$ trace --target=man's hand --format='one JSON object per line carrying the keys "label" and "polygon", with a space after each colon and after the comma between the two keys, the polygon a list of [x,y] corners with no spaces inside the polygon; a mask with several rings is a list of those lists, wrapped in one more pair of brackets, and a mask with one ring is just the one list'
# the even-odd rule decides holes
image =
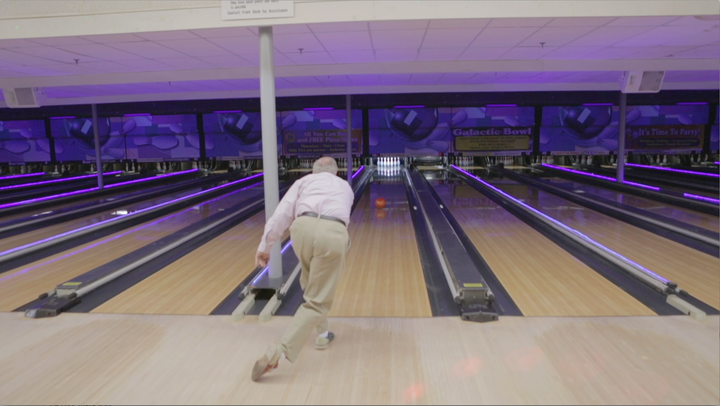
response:
{"label": "man's hand", "polygon": [[270,253],[266,252],[257,251],[255,258],[255,262],[256,266],[260,266],[264,267],[268,264],[270,257]]}

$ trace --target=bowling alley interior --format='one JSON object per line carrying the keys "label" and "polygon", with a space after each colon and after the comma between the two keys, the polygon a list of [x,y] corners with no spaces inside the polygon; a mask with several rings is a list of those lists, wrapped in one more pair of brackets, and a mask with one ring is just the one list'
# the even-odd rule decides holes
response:
{"label": "bowling alley interior", "polygon": [[[720,2],[713,0],[540,1],[536,0],[299,0],[33,1],[1,0],[0,11],[0,404],[720,404]],[[271,246],[268,264],[255,262],[266,224],[295,182],[311,175],[320,157],[334,158],[342,187],[349,183],[353,198],[347,230],[350,241],[327,315],[330,343],[321,349],[313,330],[296,360],[281,358],[278,367],[258,379],[250,378],[256,361],[283,336],[297,310],[308,301],[302,276],[317,269],[298,258],[289,229]]]}

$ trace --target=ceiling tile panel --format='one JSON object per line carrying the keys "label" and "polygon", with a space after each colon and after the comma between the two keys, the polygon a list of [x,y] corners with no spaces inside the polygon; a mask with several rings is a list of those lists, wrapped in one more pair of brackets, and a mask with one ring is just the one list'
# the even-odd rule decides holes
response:
{"label": "ceiling tile panel", "polygon": [[553,47],[547,47],[547,46],[543,48],[539,47],[517,47],[513,48],[497,59],[501,60],[537,60],[550,53],[558,49]]}
{"label": "ceiling tile panel", "polygon": [[323,84],[314,77],[288,77],[284,78],[295,85],[295,86],[303,88],[306,87],[323,87]]}
{"label": "ceiling tile panel", "polygon": [[238,56],[234,55],[228,55],[230,56],[204,57],[203,56],[202,60],[216,67],[221,68],[231,68],[251,66],[257,66],[257,64],[254,64],[247,60]]}
{"label": "ceiling tile panel", "polygon": [[399,50],[379,50],[375,51],[375,57],[377,62],[400,62],[415,61],[417,57],[418,51],[411,49],[403,49]]}
{"label": "ceiling tile panel", "polygon": [[332,52],[331,55],[336,63],[368,63],[375,62],[375,52],[367,50],[369,51],[356,51],[344,52],[340,51]]}
{"label": "ceiling tile panel", "polygon": [[409,84],[414,85],[432,85],[437,84],[440,79],[442,78],[443,74],[441,73],[429,73],[427,74],[412,74],[410,79]]}
{"label": "ceiling tile panel", "polygon": [[600,59],[610,59],[608,60],[620,59],[637,53],[643,50],[643,48],[619,47],[607,47],[595,52],[589,54],[584,57],[584,59],[589,59],[593,60]]}
{"label": "ceiling tile panel", "polygon": [[443,74],[441,78],[438,80],[437,84],[462,84],[466,82],[476,74],[473,72],[466,73],[447,73]]}
{"label": "ceiling tile panel", "polygon": [[460,28],[474,28],[479,30],[487,25],[490,21],[490,19],[446,19],[442,20],[431,20],[429,28],[432,29]]}
{"label": "ceiling tile panel", "polygon": [[371,32],[373,48],[377,50],[382,49],[419,49],[425,34],[425,30],[387,30],[385,31],[373,31]]}
{"label": "ceiling tile panel", "polygon": [[84,39],[80,37],[55,37],[51,38],[35,38],[30,41],[47,46],[51,46],[52,47],[56,46],[77,45],[92,44],[92,42],[88,40]]}
{"label": "ceiling tile panel", "polygon": [[99,59],[81,55],[75,53],[66,51],[56,47],[32,47],[30,48],[23,48],[15,49],[16,52],[50,60],[55,62],[74,63],[74,59],[81,59],[88,62],[93,61],[97,61]]}
{"label": "ceiling tile panel", "polygon": [[198,39],[177,40],[161,41],[157,41],[158,44],[177,51],[189,56],[197,57],[214,56],[223,56],[230,55],[229,51],[219,46],[214,44],[207,40],[198,38]]}
{"label": "ceiling tile panel", "polygon": [[465,48],[446,48],[442,49],[421,49],[418,55],[417,61],[453,61],[458,59],[463,52]]}
{"label": "ceiling tile panel", "polygon": [[[277,52],[274,52],[274,64],[277,66],[294,65],[293,61],[281,53]],[[244,59],[250,62],[254,66],[259,66],[259,52],[257,53],[243,55],[239,55]]]}
{"label": "ceiling tile panel", "polygon": [[243,36],[245,37],[223,38],[211,38],[209,41],[227,50],[236,55],[259,53],[259,41],[258,37],[252,36]]}
{"label": "ceiling tile panel", "polygon": [[480,33],[481,29],[467,28],[462,29],[440,29],[428,30],[424,40],[422,44],[422,48],[445,48],[449,47],[454,48],[466,48],[476,37]]}
{"label": "ceiling tile panel", "polygon": [[568,45],[573,47],[586,46],[590,47],[605,46],[611,46],[617,43],[631,38],[652,29],[652,27],[641,26],[639,27],[633,27],[616,26],[612,27],[601,27],[570,42]]}
{"label": "ceiling tile panel", "polygon": [[150,32],[138,33],[134,35],[136,35],[150,41],[182,40],[198,39],[198,36],[189,31],[183,30],[179,30],[175,31],[170,31]]}
{"label": "ceiling tile panel", "polygon": [[605,47],[575,47],[565,46],[557,49],[543,56],[542,59],[581,59],[585,56],[598,51]]}
{"label": "ceiling tile panel", "polygon": [[152,71],[175,70],[167,64],[164,64],[154,60],[142,59],[141,60],[127,61],[122,61],[116,62],[123,65],[128,66],[134,69],[134,71],[140,72],[145,71]]}
{"label": "ceiling tile panel", "polygon": [[[142,59],[144,57],[126,52],[105,45],[93,43],[89,45],[83,45],[65,46],[59,47],[60,49],[80,55],[97,59],[97,60],[112,61]],[[85,58],[81,58],[82,61]]]}
{"label": "ceiling tile panel", "polygon": [[662,25],[673,21],[679,18],[675,16],[666,16],[664,17],[620,17],[611,22],[606,25],[611,26],[647,26],[654,27]]}
{"label": "ceiling tile panel", "polygon": [[519,28],[500,28],[486,27],[480,34],[471,44],[469,48],[502,47],[514,47],[537,31],[538,28],[529,27]]}
{"label": "ceiling tile panel", "polygon": [[13,48],[33,47],[44,46],[43,44],[36,43],[30,40],[16,39],[4,39],[0,41],[0,48],[8,49]]}
{"label": "ceiling tile panel", "polygon": [[508,74],[505,72],[481,72],[476,74],[465,82],[471,84],[476,84],[491,83],[503,77]]}
{"label": "ceiling tile panel", "polygon": [[562,18],[554,18],[551,22],[547,24],[547,27],[599,27],[609,23],[616,19],[616,17],[564,17]]}
{"label": "ceiling tile panel", "polygon": [[[614,45],[617,47],[642,47],[661,46],[673,41],[677,44],[681,42],[692,45],[692,37],[697,34],[697,30],[682,26],[664,26],[652,29],[627,40],[621,41]],[[703,45],[702,42],[696,45]]]}
{"label": "ceiling tile panel", "polygon": [[408,85],[412,74],[388,74],[386,75],[380,75],[380,84],[384,86],[389,86]]}
{"label": "ceiling tile panel", "polygon": [[298,51],[293,53],[286,53],[283,55],[293,62],[293,64],[300,65],[332,64],[335,63],[332,57],[326,52],[303,52],[301,55]]}
{"label": "ceiling tile panel", "polygon": [[215,28],[196,30],[191,30],[192,33],[199,37],[206,38],[238,37],[243,36],[257,36],[251,31],[245,27],[225,27],[221,28]]}
{"label": "ceiling tile panel", "polygon": [[372,49],[371,45],[370,36],[368,31],[349,31],[345,32],[319,33],[316,34],[318,38],[328,51],[339,51],[362,50],[368,50]]}
{"label": "ceiling tile panel", "polygon": [[200,69],[213,69],[217,67],[203,59],[194,58],[190,57],[184,57],[182,58],[165,58],[157,59],[158,62],[163,63],[172,67],[183,70]]}
{"label": "ceiling tile panel", "polygon": [[171,58],[188,57],[185,54],[150,41],[144,41],[142,42],[116,43],[110,44],[107,46],[117,49],[149,59],[160,58]]}
{"label": "ceiling tile panel", "polygon": [[110,73],[133,72],[136,70],[129,66],[122,65],[114,62],[103,61],[101,62],[91,62],[84,64],[86,66],[99,72]]}
{"label": "ceiling tile panel", "polygon": [[380,80],[379,75],[348,75],[349,80],[351,81],[354,86],[376,86],[380,85]]}
{"label": "ceiling tile panel", "polygon": [[347,76],[343,75],[330,75],[328,76],[316,76],[315,78],[325,86],[328,87],[343,87],[352,86],[352,82],[348,78]]}
{"label": "ceiling tile panel", "polygon": [[674,47],[659,46],[655,47],[651,47],[640,49],[635,53],[623,57],[623,59],[654,59],[673,58],[675,54],[688,50],[688,47]]}
{"label": "ceiling tile panel", "polygon": [[581,36],[585,35],[595,29],[595,27],[543,27],[520,43],[520,46],[535,46],[544,41],[545,46],[561,46],[565,45]]}
{"label": "ceiling tile panel", "polygon": [[43,67],[57,72],[61,72],[64,74],[72,75],[76,75],[97,74],[102,72],[97,70],[92,67],[82,63],[77,65],[73,63],[71,64],[56,64],[43,66]]}
{"label": "ceiling tile panel", "polygon": [[303,52],[324,52],[325,50],[322,45],[316,38],[314,34],[310,33],[298,33],[296,34],[274,35],[273,42],[275,49],[283,53],[298,52],[298,48],[303,48]]}
{"label": "ceiling tile panel", "polygon": [[720,59],[720,48],[715,45],[713,46],[706,46],[694,48],[689,50],[680,52],[675,54],[675,57],[682,58],[711,58]]}
{"label": "ceiling tile panel", "polygon": [[458,59],[461,60],[496,60],[507,52],[512,48],[508,47],[502,47],[500,48],[471,48],[464,52]]}
{"label": "ceiling tile panel", "polygon": [[146,41],[145,39],[140,37],[133,34],[106,34],[102,35],[83,36],[79,37],[95,43],[108,44],[112,43],[135,42]]}

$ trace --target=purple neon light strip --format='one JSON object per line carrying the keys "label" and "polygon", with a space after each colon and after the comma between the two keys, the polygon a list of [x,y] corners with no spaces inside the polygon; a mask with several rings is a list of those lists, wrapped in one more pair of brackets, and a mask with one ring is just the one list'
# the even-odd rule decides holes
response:
{"label": "purple neon light strip", "polygon": [[306,111],[321,110],[334,110],[334,108],[332,107],[316,107],[312,108],[305,108],[302,110]]}
{"label": "purple neon light strip", "polygon": [[[52,200],[58,198],[82,194],[100,190],[99,186],[94,188],[85,189],[48,196],[0,205],[0,209],[18,206],[26,204],[35,203],[43,201]],[[190,170],[160,175],[152,177],[117,183],[105,186],[106,189],[120,186],[130,184],[138,183],[166,177],[173,176],[198,171],[198,169],[192,169]]]}
{"label": "purple neon light strip", "polygon": [[682,102],[680,103],[676,103],[676,105],[706,105],[709,103],[705,102]]}
{"label": "purple neon light strip", "polygon": [[581,105],[586,106],[612,106],[615,104],[611,103],[584,103]]}
{"label": "purple neon light strip", "polygon": [[[543,166],[559,170],[596,178],[614,182],[618,182],[616,178],[579,171],[574,170],[560,167],[543,163],[541,166]],[[633,182],[626,181],[622,183],[651,190],[660,191],[661,189],[657,187],[647,185]]]}
{"label": "purple neon light strip", "polygon": [[595,241],[586,235],[545,214],[486,182],[474,175],[454,165],[451,165],[457,170],[473,178],[487,187],[511,200],[564,229],[567,231],[571,232],[584,240],[600,249],[624,260],[633,265],[647,274],[666,284],[670,281],[624,256]]}
{"label": "purple neon light strip", "polygon": [[364,165],[359,168],[358,169],[351,177],[351,179],[353,179],[364,169]]}
{"label": "purple neon light strip", "polygon": [[399,109],[403,108],[405,109],[416,108],[423,108],[426,106],[424,105],[400,105],[392,107],[395,108]]}
{"label": "purple neon light strip", "polygon": [[[0,187],[0,190],[4,190],[16,188],[19,188],[36,185],[40,185],[56,183],[64,182],[72,180],[83,179],[97,177],[96,173],[95,175],[85,175],[74,177],[59,179],[38,182],[34,182],[23,184],[8,186],[4,187]],[[113,175],[122,173],[122,171],[113,171],[115,172],[109,172],[103,175]]]}
{"label": "purple neon light strip", "polygon": [[147,224],[137,227],[132,228],[120,234],[98,242],[84,248],[68,253],[64,255],[22,270],[13,274],[0,278],[0,282],[26,273],[39,267],[44,266],[89,250],[93,248],[120,238],[132,233],[155,225],[168,220],[185,213],[194,210],[195,207],[203,206],[256,186],[257,186],[263,183],[261,182],[238,190],[215,198],[202,203],[200,205],[191,207],[176,213],[166,216]]}
{"label": "purple neon light strip", "polygon": [[716,178],[720,178],[720,175],[716,174],[704,173],[694,171],[675,169],[671,168],[657,167],[645,165],[626,163],[625,166],[644,168],[671,172],[705,176]]}
{"label": "purple neon light strip", "polygon": [[16,175],[12,175],[0,177],[0,180],[4,180],[11,179],[27,177],[44,175],[46,173],[44,172],[37,172],[39,173],[22,174]]}
{"label": "purple neon light strip", "polygon": [[25,249],[47,242],[57,239],[91,228],[116,221],[117,221],[131,215],[135,215],[175,203],[184,200],[224,188],[226,188],[235,184],[264,175],[262,173],[218,186],[199,192],[168,201],[166,202],[130,213],[96,223],[63,233],[41,240],[2,252],[0,252],[0,258],[5,255],[21,250]]}
{"label": "purple neon light strip", "polygon": [[702,200],[717,204],[720,204],[720,200],[703,196],[696,195],[687,193],[683,193],[684,196],[690,198],[700,200]]}
{"label": "purple neon light strip", "polygon": [[486,107],[517,107],[517,105],[515,104],[487,104]]}
{"label": "purple neon light strip", "polygon": [[716,165],[720,165],[720,161],[715,161],[714,164]]}

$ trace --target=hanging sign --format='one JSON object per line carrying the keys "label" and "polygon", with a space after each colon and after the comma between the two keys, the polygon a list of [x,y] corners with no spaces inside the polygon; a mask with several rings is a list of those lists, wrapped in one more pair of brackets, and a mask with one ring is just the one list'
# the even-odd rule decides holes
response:
{"label": "hanging sign", "polygon": [[262,19],[273,18],[294,17],[294,1],[268,0],[223,0],[221,3],[221,16],[222,20]]}

